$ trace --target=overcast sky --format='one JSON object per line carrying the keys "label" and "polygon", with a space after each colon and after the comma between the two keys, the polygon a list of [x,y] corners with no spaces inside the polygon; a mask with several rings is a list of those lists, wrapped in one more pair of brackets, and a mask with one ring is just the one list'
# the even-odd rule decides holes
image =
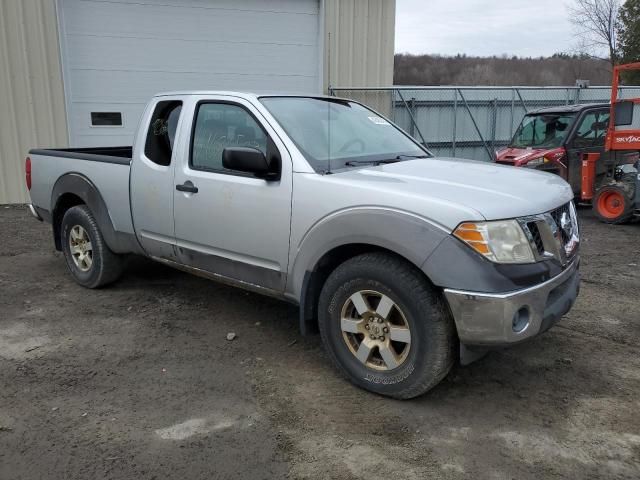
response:
{"label": "overcast sky", "polygon": [[481,56],[501,55],[544,56],[571,50],[573,42],[566,6],[569,0],[397,0],[396,35],[396,52],[401,53],[454,55],[458,53]]}

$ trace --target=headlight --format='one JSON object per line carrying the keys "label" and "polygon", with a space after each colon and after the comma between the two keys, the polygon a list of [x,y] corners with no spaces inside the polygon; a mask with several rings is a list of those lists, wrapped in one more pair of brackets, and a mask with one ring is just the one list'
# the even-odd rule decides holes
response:
{"label": "headlight", "polygon": [[497,263],[533,263],[535,259],[530,244],[518,222],[514,220],[505,220],[503,221],[479,222],[465,222],[459,225],[453,233],[456,237],[490,260]]}
{"label": "headlight", "polygon": [[541,165],[545,163],[545,159],[544,157],[540,157],[529,161],[523,166],[530,168],[534,168]]}

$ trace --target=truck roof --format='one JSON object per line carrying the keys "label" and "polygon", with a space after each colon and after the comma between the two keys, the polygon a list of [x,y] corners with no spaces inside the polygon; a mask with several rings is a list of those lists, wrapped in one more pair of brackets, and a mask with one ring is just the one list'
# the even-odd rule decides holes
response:
{"label": "truck roof", "polygon": [[336,99],[337,97],[311,93],[297,93],[267,92],[228,91],[208,90],[189,90],[185,91],[160,92],[153,97],[174,96],[212,95],[229,96],[238,97],[248,99],[256,99],[260,97],[298,97],[321,98],[327,98]]}
{"label": "truck roof", "polygon": [[588,103],[584,104],[578,104],[566,105],[547,107],[530,111],[526,114],[533,114],[556,113],[570,113],[579,112],[585,109],[592,108],[604,107],[608,108],[610,104],[608,103]]}

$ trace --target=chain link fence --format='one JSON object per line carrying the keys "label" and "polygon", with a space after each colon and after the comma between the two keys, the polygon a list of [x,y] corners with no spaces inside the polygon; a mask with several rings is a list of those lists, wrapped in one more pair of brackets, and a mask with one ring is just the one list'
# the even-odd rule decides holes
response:
{"label": "chain link fence", "polygon": [[[329,88],[331,95],[352,99],[361,102],[386,116],[417,140],[425,145],[436,155],[486,160],[493,160],[495,151],[509,144],[519,124],[526,113],[542,108],[580,103],[610,103],[610,87],[579,88],[575,87],[391,87],[386,88]],[[640,97],[640,87],[620,87],[620,98]]]}

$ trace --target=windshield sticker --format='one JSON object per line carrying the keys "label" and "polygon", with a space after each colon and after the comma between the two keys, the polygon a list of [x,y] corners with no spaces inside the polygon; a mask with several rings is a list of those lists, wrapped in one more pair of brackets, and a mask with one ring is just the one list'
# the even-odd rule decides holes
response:
{"label": "windshield sticker", "polygon": [[370,116],[368,117],[370,121],[377,125],[390,125],[390,123],[383,118],[376,116]]}

